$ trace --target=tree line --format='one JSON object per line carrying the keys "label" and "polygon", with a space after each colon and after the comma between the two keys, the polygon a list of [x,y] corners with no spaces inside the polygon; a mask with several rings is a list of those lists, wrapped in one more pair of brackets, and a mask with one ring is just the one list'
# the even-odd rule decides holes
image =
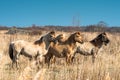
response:
{"label": "tree line", "polygon": [[24,27],[19,27],[15,26],[11,27],[4,26],[0,26],[0,30],[7,30],[11,31],[12,34],[12,32],[15,33],[19,32],[24,33],[28,33],[28,32],[32,34],[39,34],[37,33],[41,34],[41,31],[51,31],[49,30],[63,31],[68,32],[77,31],[92,32],[104,32],[102,31],[109,32],[120,32],[120,26],[116,27],[117,26],[109,27],[105,22],[101,21],[97,24],[95,25],[80,26],[56,26],[52,25],[42,26],[38,26],[34,24],[32,26]]}

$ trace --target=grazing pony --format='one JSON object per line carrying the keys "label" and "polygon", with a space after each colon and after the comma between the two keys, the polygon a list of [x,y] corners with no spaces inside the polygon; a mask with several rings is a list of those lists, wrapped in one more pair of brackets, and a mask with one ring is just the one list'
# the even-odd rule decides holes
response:
{"label": "grazing pony", "polygon": [[53,42],[54,42],[55,37],[55,33],[56,32],[52,31],[47,34],[43,36],[38,40],[34,42],[29,42],[22,40],[18,40],[10,43],[9,46],[9,54],[10,58],[12,61],[12,66],[13,68],[13,64],[16,63],[16,68],[18,64],[18,60],[20,55],[24,55],[24,56],[29,58],[30,60],[37,56],[41,56],[46,54],[49,48],[50,43]]}
{"label": "grazing pony", "polygon": [[88,42],[84,42],[83,44],[79,44],[78,42],[77,47],[77,49],[75,53],[79,53],[86,56],[91,55],[92,55],[92,62],[94,63],[96,57],[100,48],[104,45],[107,45],[110,41],[108,38],[106,33],[105,32],[100,34],[98,36],[92,40]]}
{"label": "grazing pony", "polygon": [[66,58],[66,62],[69,63],[71,62],[71,59],[74,54],[74,52],[73,52],[76,46],[76,42],[83,43],[82,37],[80,32],[74,32],[76,33],[71,34],[68,39],[63,42],[62,42],[57,41],[59,42],[55,44],[54,43],[50,45],[49,49],[46,55],[45,56],[45,62],[48,63],[48,67],[49,67],[51,58],[54,56],[60,58],[64,58],[65,57]]}

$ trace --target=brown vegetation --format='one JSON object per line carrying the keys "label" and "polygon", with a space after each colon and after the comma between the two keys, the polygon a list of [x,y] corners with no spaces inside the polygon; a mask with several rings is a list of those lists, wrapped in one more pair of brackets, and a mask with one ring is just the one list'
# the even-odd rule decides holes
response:
{"label": "brown vegetation", "polygon": [[[115,34],[108,33],[108,37],[110,40],[111,41],[109,45],[108,43],[108,46],[104,47],[100,50],[97,58],[94,64],[94,66],[91,62],[91,58],[89,57],[85,57],[81,55],[77,54],[75,57],[74,63],[73,64],[68,66],[63,64],[66,62],[65,61],[64,59],[59,58],[56,59],[56,63],[49,68],[49,69],[45,67],[44,66],[45,70],[46,68],[45,73],[43,69],[43,76],[40,71],[40,75],[44,78],[44,80],[81,80],[120,80],[120,33],[113,33]],[[8,55],[8,46],[11,41],[19,40],[20,39],[28,41],[34,41],[40,37],[39,35],[33,36],[27,35],[23,35],[15,34],[17,35],[0,34],[0,55],[1,53],[0,62],[0,80],[18,80],[18,79],[25,71],[28,77],[25,78],[30,79],[35,79],[36,74],[39,73],[38,71],[33,68],[27,68],[28,70],[30,69],[30,73],[27,73],[27,70],[24,71],[25,68],[29,66],[30,67],[31,62],[27,59],[21,56],[20,55],[20,59],[21,69],[17,70],[10,69],[11,65],[11,61]],[[92,33],[94,32],[88,32],[90,33],[86,32],[81,33],[84,35],[86,41],[89,41],[96,37],[99,33],[97,32]],[[66,35],[68,35],[70,34],[65,32]],[[37,77],[38,78],[41,76]],[[60,33],[59,31],[58,33]],[[42,70],[41,68],[40,70]]]}

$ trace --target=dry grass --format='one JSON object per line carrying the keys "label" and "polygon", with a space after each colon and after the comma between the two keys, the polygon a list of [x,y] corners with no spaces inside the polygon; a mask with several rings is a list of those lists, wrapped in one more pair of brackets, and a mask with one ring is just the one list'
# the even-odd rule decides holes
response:
{"label": "dry grass", "polygon": [[[0,36],[0,74],[0,80],[33,80],[31,79],[38,80],[120,80],[120,33],[111,34],[109,33],[110,44],[107,45],[109,46],[104,46],[100,51],[96,60],[95,64],[92,64],[92,62],[91,57],[85,57],[81,55],[77,54],[75,59],[74,64],[67,66],[65,63],[64,59],[57,59],[56,63],[52,65],[51,66],[49,69],[45,67],[43,68],[45,69],[40,69],[40,71],[37,71],[32,64],[32,62],[29,62],[28,59],[27,59],[22,56],[21,55],[20,60],[21,68],[18,70],[9,68],[11,67],[11,61],[8,55],[8,44],[12,41],[16,40],[21,39],[29,41],[36,41],[34,40],[39,39],[40,36],[19,35],[14,35],[12,36],[4,34],[1,31]],[[83,33],[84,37],[85,35],[85,40],[90,40],[94,38],[98,33]],[[67,37],[67,34],[66,35]]]}

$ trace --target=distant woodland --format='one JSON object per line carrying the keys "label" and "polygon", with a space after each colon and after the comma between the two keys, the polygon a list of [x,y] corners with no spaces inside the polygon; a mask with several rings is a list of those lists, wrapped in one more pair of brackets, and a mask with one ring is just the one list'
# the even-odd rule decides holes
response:
{"label": "distant woodland", "polygon": [[44,31],[42,30],[47,31],[52,31],[50,30],[61,31],[70,32],[77,31],[92,32],[109,32],[114,33],[115,32],[120,33],[120,26],[116,26],[110,27],[104,22],[102,21],[97,24],[95,25],[79,26],[56,26],[52,25],[42,26],[38,26],[34,24],[32,26],[20,27],[14,26],[10,27],[4,26],[0,26],[0,30],[8,30],[7,34],[8,32],[8,34],[21,33],[37,34],[41,34],[41,31]]}

